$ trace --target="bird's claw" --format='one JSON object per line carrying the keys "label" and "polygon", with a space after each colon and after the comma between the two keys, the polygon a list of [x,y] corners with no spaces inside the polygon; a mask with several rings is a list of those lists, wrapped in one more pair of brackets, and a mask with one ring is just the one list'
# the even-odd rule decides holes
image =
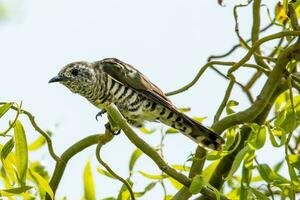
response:
{"label": "bird's claw", "polygon": [[95,117],[98,122],[98,117],[102,117],[102,115],[106,113],[106,110],[101,110],[101,111],[97,113]]}
{"label": "bird's claw", "polygon": [[117,130],[119,131],[114,132],[111,128],[111,126],[109,122],[105,124],[105,128],[111,133],[116,136],[117,135],[119,135],[121,131],[121,129]]}

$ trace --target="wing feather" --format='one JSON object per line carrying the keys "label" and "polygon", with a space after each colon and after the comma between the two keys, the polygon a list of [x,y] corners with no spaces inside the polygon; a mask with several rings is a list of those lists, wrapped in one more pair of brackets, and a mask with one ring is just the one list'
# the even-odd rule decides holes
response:
{"label": "wing feather", "polygon": [[176,108],[172,103],[158,87],[154,84],[149,81],[148,78],[132,66],[126,63],[115,58],[108,58],[101,61],[100,61],[102,68],[102,70],[115,80],[120,83],[134,89],[139,92],[143,94],[155,102],[166,106],[172,110],[176,110]]}

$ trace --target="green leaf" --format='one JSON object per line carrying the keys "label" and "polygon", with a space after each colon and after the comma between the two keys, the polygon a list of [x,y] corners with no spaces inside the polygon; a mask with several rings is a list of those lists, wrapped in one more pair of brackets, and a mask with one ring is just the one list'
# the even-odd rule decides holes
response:
{"label": "green leaf", "polygon": [[236,106],[240,104],[238,102],[233,100],[229,100],[227,103],[226,107],[226,111],[227,115],[229,115],[235,113],[235,111],[231,108]]}
{"label": "green leaf", "polygon": [[178,111],[183,112],[183,113],[191,111],[191,108],[187,107],[182,107],[184,108],[179,108]]}
{"label": "green leaf", "polygon": [[225,179],[225,180],[229,180],[238,169],[246,154],[251,151],[251,149],[247,144],[236,156],[229,172],[228,175]]}
{"label": "green leaf", "polygon": [[291,165],[297,169],[300,170],[300,155],[298,154],[292,154],[288,155],[288,160]]}
{"label": "green leaf", "polygon": [[[14,165],[15,161],[13,154],[8,154],[8,155],[5,160],[4,158],[3,160],[3,158],[1,159],[3,166],[4,171],[5,169],[5,174],[7,175],[10,182],[15,182],[17,181],[16,172],[15,174],[15,169]],[[14,184],[12,183],[8,184],[10,185]]]}
{"label": "green leaf", "polygon": [[283,164],[285,161],[286,160],[281,160],[283,161],[278,162],[273,168],[276,173],[280,170],[283,165]]}
{"label": "green leaf", "polygon": [[238,134],[237,135],[238,131],[234,126],[234,128],[230,128],[226,130],[226,134],[225,135],[226,139],[226,143],[224,149],[229,149],[229,147],[231,147],[234,143],[235,139]]}
{"label": "green leaf", "polygon": [[23,193],[31,189],[33,187],[29,186],[22,186],[24,187],[20,187],[8,189],[0,190],[0,194],[1,194],[0,196],[12,196]]}
{"label": "green leaf", "polygon": [[198,194],[201,190],[204,185],[205,187],[205,182],[203,177],[200,175],[196,175],[192,180],[192,182],[189,188],[189,191],[193,194]]}
{"label": "green leaf", "polygon": [[168,177],[168,175],[163,174],[157,175],[149,174],[142,171],[138,171],[138,173],[139,173],[145,177],[149,179],[157,180],[161,180]]}
{"label": "green leaf", "polygon": [[[272,129],[268,126],[269,139],[270,139],[272,146],[276,147],[280,147],[284,145],[285,143],[287,138],[287,134],[286,133],[283,129],[275,127]],[[280,143],[277,142],[275,136],[278,136],[280,139]]]}
{"label": "green leaf", "polygon": [[252,193],[258,198],[256,199],[263,200],[269,200],[269,198],[263,193],[256,189],[252,188],[248,188],[251,192]]}
{"label": "green leaf", "polygon": [[91,161],[88,161],[85,167],[84,172],[83,178],[84,182],[84,196],[86,200],[96,200],[95,188],[93,178],[90,162]]}
{"label": "green leaf", "polygon": [[116,200],[116,198],[114,197],[107,197],[105,198],[101,199],[103,200]]}
{"label": "green leaf", "polygon": [[157,182],[152,182],[148,184],[144,189],[144,191],[140,192],[134,192],[136,198],[137,197],[141,197],[146,194],[146,193],[154,188]]}
{"label": "green leaf", "polygon": [[6,142],[1,151],[1,157],[2,159],[6,159],[6,158],[8,155],[12,150],[14,146],[14,141],[12,137],[8,142]]}
{"label": "green leaf", "polygon": [[266,136],[267,128],[265,126],[261,126],[253,123],[254,124],[250,124],[251,132],[248,141],[249,146],[254,150],[256,150],[262,148],[264,145],[266,140]]}
{"label": "green leaf", "polygon": [[289,110],[286,115],[286,117],[283,122],[277,125],[277,127],[279,127],[286,131],[287,133],[290,132],[294,131],[297,127],[298,125],[296,120],[297,118],[295,113],[291,110]]}
{"label": "green leaf", "polygon": [[26,179],[27,170],[28,166],[28,155],[27,142],[25,132],[23,126],[19,120],[17,120],[15,125],[14,128],[15,148],[15,153],[16,165],[18,177],[20,181],[21,185],[25,185]]}
{"label": "green leaf", "polygon": [[28,146],[28,150],[31,151],[37,150],[38,149],[42,147],[46,142],[45,138],[42,136],[40,136]]}
{"label": "green leaf", "polygon": [[41,175],[36,172],[32,170],[29,170],[29,172],[30,174],[37,184],[39,189],[41,193],[44,193],[44,191],[49,195],[51,199],[54,199],[54,194],[49,184]]}
{"label": "green leaf", "polygon": [[[129,200],[130,198],[130,194],[128,190],[126,185],[124,184],[123,184],[120,190],[118,195],[117,200]],[[127,179],[127,181],[132,188],[133,182],[131,180]]]}
{"label": "green leaf", "polygon": [[7,103],[3,105],[0,107],[0,118],[11,108],[13,104],[11,103]]}
{"label": "green leaf", "polygon": [[45,166],[43,165],[38,161],[33,161],[35,162],[30,162],[30,164],[29,168],[34,171],[36,172],[44,178],[44,179],[48,181],[49,179],[49,175],[47,171]]}
{"label": "green leaf", "polygon": [[264,180],[268,183],[272,183],[276,181],[280,183],[284,183],[286,184],[290,182],[285,178],[281,176],[280,176],[275,172],[266,164],[259,164],[257,167],[259,173]]}
{"label": "green leaf", "polygon": [[192,119],[199,123],[201,123],[208,117],[196,117],[198,116],[192,118]]}
{"label": "green leaf", "polygon": [[132,154],[130,158],[129,167],[129,168],[130,173],[133,169],[135,164],[138,159],[143,153],[140,149],[136,149]]}
{"label": "green leaf", "polygon": [[184,171],[189,172],[190,171],[190,167],[182,165],[171,165],[172,167],[173,168],[180,171]]}
{"label": "green leaf", "polygon": [[145,134],[153,134],[151,133],[155,132],[156,129],[152,129],[150,130],[144,127],[143,127],[139,129],[141,130],[140,131]]}
{"label": "green leaf", "polygon": [[173,178],[172,177],[168,177],[167,180],[170,181],[171,185],[172,184],[175,189],[179,190],[184,186],[182,184]]}
{"label": "green leaf", "polygon": [[208,182],[213,174],[220,161],[221,160],[217,160],[213,162],[204,169],[202,173],[203,177],[206,182]]}
{"label": "green leaf", "polygon": [[97,169],[97,170],[99,173],[107,177],[115,179],[115,177],[111,174],[105,170],[100,168],[99,166]]}
{"label": "green leaf", "polygon": [[167,134],[171,134],[178,133],[180,132],[176,129],[174,128],[170,128],[168,129],[167,129],[165,133]]}

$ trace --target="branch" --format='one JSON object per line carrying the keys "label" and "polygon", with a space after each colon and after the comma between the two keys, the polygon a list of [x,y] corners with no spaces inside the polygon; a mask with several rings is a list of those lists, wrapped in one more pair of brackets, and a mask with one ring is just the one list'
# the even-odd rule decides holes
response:
{"label": "branch", "polygon": [[[96,135],[92,135],[85,138],[81,140],[74,144],[70,147],[61,155],[60,160],[57,161],[55,167],[52,177],[49,184],[52,189],[53,193],[55,194],[55,193],[63,175],[65,169],[68,162],[72,157],[86,148],[93,145],[98,144],[100,139],[104,143],[109,141],[107,135],[103,135],[97,134]],[[46,195],[46,200],[51,200],[50,196]]]}
{"label": "branch", "polygon": [[106,134],[107,136],[107,141],[99,140],[99,142],[96,149],[96,157],[99,163],[104,167],[105,167],[108,172],[113,176],[124,184],[127,188],[131,196],[131,199],[134,200],[135,200],[135,197],[131,187],[129,183],[124,179],[113,171],[106,162],[103,161],[100,154],[100,151],[103,145],[104,145],[108,142],[113,138],[113,136],[110,131],[106,130],[105,136]]}
{"label": "branch", "polygon": [[264,86],[256,100],[249,108],[245,110],[232,115],[230,115],[215,123],[210,127],[218,133],[222,133],[226,129],[234,125],[253,121],[264,109],[268,103],[274,92],[284,75],[285,68],[291,59],[297,57],[300,51],[300,43],[297,42],[286,49],[279,55],[278,60],[273,70],[270,74]]}
{"label": "branch", "polygon": [[283,37],[288,36],[300,36],[300,31],[281,31],[283,32],[274,33],[276,34],[269,35],[256,41],[253,45],[249,50],[247,53],[240,61],[233,65],[231,69],[229,71],[228,69],[228,74],[230,74],[237,70],[240,67],[248,61],[255,52],[258,47],[262,44],[268,41]]}
{"label": "branch", "polygon": [[[202,67],[201,67],[195,78],[189,83],[181,88],[171,92],[166,93],[167,96],[171,96],[182,92],[187,90],[193,86],[200,78],[204,72],[205,72],[208,67],[210,67],[214,65],[218,65],[231,66],[236,64],[238,63],[232,62],[214,61],[212,61],[207,63]],[[266,74],[270,73],[269,72],[269,71],[265,69],[260,66],[252,64],[249,64],[243,63],[242,66],[250,68],[258,69],[256,70],[262,71]],[[299,30],[299,34],[300,36],[300,32]]]}
{"label": "branch", "polygon": [[222,101],[222,102],[219,107],[216,114],[215,113],[214,122],[217,122],[219,119],[228,101],[235,82],[235,80],[234,76],[231,75],[231,80],[229,84],[225,93],[225,95]]}
{"label": "branch", "polygon": [[[25,110],[21,109],[20,111],[21,113],[26,115],[28,118],[31,124],[35,130],[45,138],[48,148],[49,152],[51,156],[55,161],[59,161],[60,158],[56,154],[54,151],[53,144],[52,146],[52,141],[49,135],[39,127],[35,121],[34,116],[29,112]],[[19,108],[15,106],[12,106],[11,108],[16,111],[19,112]],[[0,102],[0,105],[5,104],[4,102]]]}
{"label": "branch", "polygon": [[[208,57],[207,61],[209,62],[213,59],[217,59],[226,57],[233,53],[237,48],[242,47],[241,44],[242,43],[237,43],[239,44],[234,45],[229,51],[223,54],[219,55],[212,55],[209,57]],[[267,30],[274,25],[273,24],[274,19],[272,22],[265,27],[260,30],[260,34],[261,33]],[[247,38],[246,43],[249,43],[251,41],[251,37],[250,39],[248,39]]]}
{"label": "branch", "polygon": [[[215,170],[210,180],[210,184],[215,187],[215,188],[220,189],[224,182],[224,176],[225,178],[228,174],[230,170],[236,155],[243,148],[245,144],[246,139],[247,140],[251,130],[248,126],[243,126],[240,131],[241,137],[240,143],[233,153],[230,154],[222,158]],[[273,94],[267,105],[261,113],[254,120],[255,123],[259,124],[263,124],[268,115],[273,104],[277,97],[283,92],[287,89],[287,84],[280,84],[277,88],[275,92]]]}
{"label": "branch", "polygon": [[[188,188],[189,187],[191,183],[191,179],[187,177],[183,174],[178,172],[173,168],[168,165],[155,150],[139,137],[138,136],[127,123],[123,116],[120,113],[114,105],[111,105],[106,108],[107,112],[117,125],[120,127],[131,142],[144,153],[151,158],[162,171],[182,184],[186,187]],[[201,193],[206,196],[207,196],[212,199],[216,199],[216,196],[214,192],[206,187],[203,187],[200,192]],[[221,199],[228,199],[223,195],[221,195]]]}

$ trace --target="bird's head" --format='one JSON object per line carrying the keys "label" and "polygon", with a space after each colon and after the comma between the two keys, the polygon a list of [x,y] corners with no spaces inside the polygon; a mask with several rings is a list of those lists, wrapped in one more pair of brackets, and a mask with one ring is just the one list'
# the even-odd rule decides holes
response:
{"label": "bird's head", "polygon": [[80,61],[82,62],[74,62],[69,64],[62,68],[58,75],[49,80],[49,83],[58,82],[62,84],[71,90],[72,92],[77,93],[83,95],[87,92],[90,92],[97,80],[96,76],[95,69],[91,63]]}

